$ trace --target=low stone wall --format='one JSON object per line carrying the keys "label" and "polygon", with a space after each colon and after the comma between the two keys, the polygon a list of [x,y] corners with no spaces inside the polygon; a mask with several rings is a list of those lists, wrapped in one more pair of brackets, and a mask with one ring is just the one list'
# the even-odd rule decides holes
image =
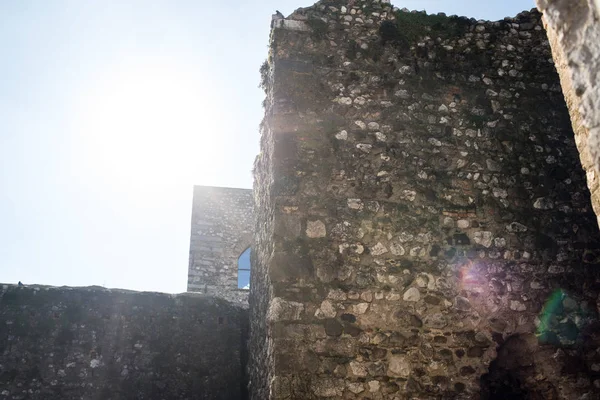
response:
{"label": "low stone wall", "polygon": [[99,288],[35,287],[20,287],[5,285],[0,288],[0,400],[32,399],[55,400],[86,399],[246,399],[245,368],[248,312],[223,300],[192,294],[171,295],[156,293],[143,293]]}

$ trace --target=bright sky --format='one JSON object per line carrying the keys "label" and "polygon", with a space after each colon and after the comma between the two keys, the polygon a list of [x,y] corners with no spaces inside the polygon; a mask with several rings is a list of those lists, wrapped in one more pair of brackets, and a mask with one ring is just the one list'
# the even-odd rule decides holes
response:
{"label": "bright sky", "polygon": [[[277,9],[287,15],[299,7],[310,6],[310,2],[283,0],[240,1],[168,0],[114,0],[92,1],[70,0],[0,0],[0,246],[0,282],[78,286],[91,285],[176,293],[186,290],[192,193],[193,184],[251,188],[251,167],[258,150],[258,127],[262,114],[258,69],[266,57],[271,14]],[[488,19],[500,19],[533,7],[532,0],[483,1],[479,0],[395,0],[395,6]]]}

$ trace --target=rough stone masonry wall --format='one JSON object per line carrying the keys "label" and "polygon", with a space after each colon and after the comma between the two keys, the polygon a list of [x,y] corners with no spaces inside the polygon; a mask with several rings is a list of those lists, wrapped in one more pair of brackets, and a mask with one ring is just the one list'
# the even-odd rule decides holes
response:
{"label": "rough stone masonry wall", "polygon": [[[278,199],[272,195],[278,189],[274,186],[275,178],[273,174],[275,169],[273,164],[275,147],[273,143],[274,139],[266,117],[260,127],[261,133],[261,151],[255,160],[254,171],[254,201],[256,213],[253,250],[251,254],[252,273],[249,297],[250,333],[248,346],[249,358],[248,366],[249,382],[249,390],[252,399],[270,399],[269,384],[272,378],[273,366],[272,339],[268,333],[266,312],[274,295],[268,270],[273,253],[274,236],[273,215]],[[264,84],[268,78],[268,71],[265,69]],[[270,103],[272,97],[267,93],[268,97],[265,105]]]}
{"label": "rough stone masonry wall", "polygon": [[246,399],[245,358],[245,341],[247,337],[247,311],[222,300],[195,294],[171,295],[155,293],[142,293],[96,288],[18,287],[6,285],[0,287],[0,400],[32,399],[46,400],[97,399],[107,400],[128,399]]}
{"label": "rough stone masonry wall", "polygon": [[513,19],[489,22],[397,11],[383,1],[323,1],[273,22],[269,62],[262,70],[267,95],[261,154],[257,159],[255,197],[266,227],[259,226],[253,285],[260,286],[261,297],[251,292],[251,394],[253,399],[394,399],[559,398],[572,399],[597,398],[600,392],[600,367],[598,311],[598,252],[600,237],[548,43],[537,12],[523,12]]}
{"label": "rough stone masonry wall", "polygon": [[537,0],[538,7],[544,14],[544,24],[546,28],[565,97],[569,110],[582,165],[587,173],[587,180],[591,193],[592,204],[596,212],[600,217],[600,66],[600,0]]}
{"label": "rough stone masonry wall", "polygon": [[252,190],[247,189],[195,186],[193,200],[188,278],[188,291],[199,292],[217,296],[247,306],[248,298],[248,290],[238,289],[238,258],[252,243],[254,217],[253,212],[253,199]]}

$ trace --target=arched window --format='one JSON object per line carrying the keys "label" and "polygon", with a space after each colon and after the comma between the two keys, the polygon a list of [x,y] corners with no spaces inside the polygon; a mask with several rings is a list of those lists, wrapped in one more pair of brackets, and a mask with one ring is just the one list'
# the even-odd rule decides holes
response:
{"label": "arched window", "polygon": [[250,273],[251,267],[250,258],[251,248],[249,247],[242,253],[238,259],[238,289],[242,289],[249,290],[250,286]]}

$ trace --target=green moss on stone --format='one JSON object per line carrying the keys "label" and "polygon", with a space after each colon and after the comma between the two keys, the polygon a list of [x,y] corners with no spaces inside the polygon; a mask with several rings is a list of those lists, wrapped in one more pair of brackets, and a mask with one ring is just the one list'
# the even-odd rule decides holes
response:
{"label": "green moss on stone", "polygon": [[322,20],[323,19],[317,18],[309,18],[306,22],[312,30],[312,35],[313,39],[318,40],[322,40],[325,38],[328,28],[327,23]]}
{"label": "green moss on stone", "polygon": [[267,59],[262,64],[259,70],[261,78],[260,81],[259,88],[263,89],[266,93],[267,90],[269,73],[270,71],[270,67]]}
{"label": "green moss on stone", "polygon": [[479,128],[484,126],[484,125],[487,120],[488,119],[484,116],[481,116],[473,114],[467,114],[467,117],[470,122],[474,125]]}
{"label": "green moss on stone", "polygon": [[395,14],[396,18],[395,22],[385,21],[380,28],[380,34],[384,42],[390,41],[398,44],[407,46],[417,41],[422,37],[428,35],[428,36],[446,38],[460,36],[465,32],[470,23],[468,19],[457,17],[448,17],[440,15],[428,15],[422,12],[411,13],[398,10]]}
{"label": "green moss on stone", "polygon": [[437,15],[428,15],[424,13],[410,13],[399,11],[396,14],[396,24],[401,34],[408,40],[412,42],[417,40],[424,35],[437,36],[444,38],[451,37],[455,37],[461,35],[469,24],[468,19],[455,17],[449,17]]}

